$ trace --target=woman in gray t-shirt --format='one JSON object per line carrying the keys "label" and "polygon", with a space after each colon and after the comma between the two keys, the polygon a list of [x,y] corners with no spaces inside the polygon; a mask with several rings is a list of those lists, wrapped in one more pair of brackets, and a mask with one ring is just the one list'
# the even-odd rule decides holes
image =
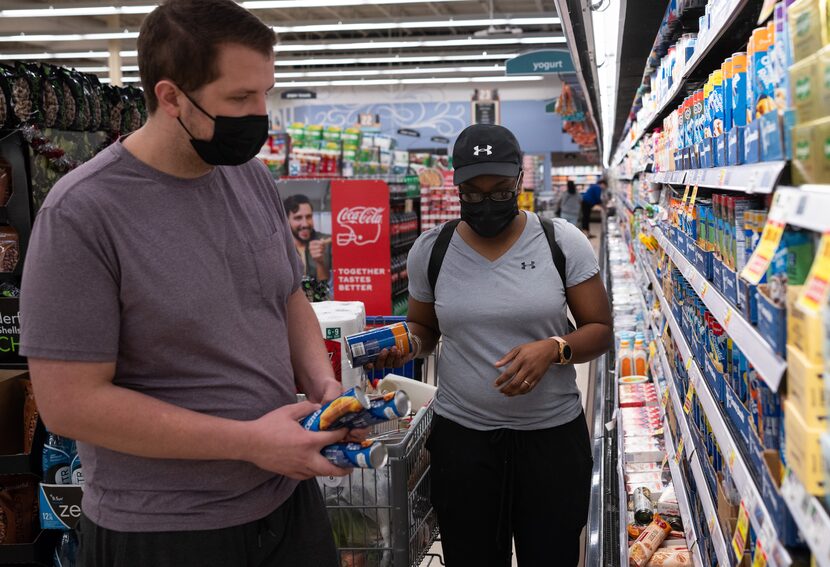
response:
{"label": "woman in gray t-shirt", "polygon": [[[611,313],[592,247],[578,229],[560,220],[554,221],[556,247],[565,255],[564,278],[560,276],[539,217],[518,211],[517,198],[521,185],[521,151],[513,134],[501,126],[473,125],[460,134],[452,154],[461,202],[461,222],[447,229],[450,238],[437,280],[431,282],[428,273],[431,253],[444,226],[425,232],[414,245],[408,259],[410,301],[408,321],[416,342],[415,356],[431,353],[440,338],[444,339],[437,369],[440,379],[434,405],[437,416],[427,444],[432,464],[432,501],[437,513],[446,565],[509,565],[513,539],[520,565],[549,564],[553,555],[557,565],[577,565],[579,556],[579,538],[587,517],[592,461],[590,441],[575,378],[574,363],[586,362],[608,351],[612,342]],[[392,349],[377,364],[398,367],[406,360]],[[566,319],[569,306],[579,328],[571,332]]]}
{"label": "woman in gray t-shirt", "polygon": [[573,225],[577,227],[581,205],[581,198],[573,181],[568,179],[566,191],[561,195],[559,205],[559,216]]}

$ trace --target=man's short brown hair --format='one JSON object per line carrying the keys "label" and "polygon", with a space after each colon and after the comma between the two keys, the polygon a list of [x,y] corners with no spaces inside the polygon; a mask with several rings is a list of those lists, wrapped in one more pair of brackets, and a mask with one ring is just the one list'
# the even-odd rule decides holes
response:
{"label": "man's short brown hair", "polygon": [[272,29],[264,24],[254,15],[231,0],[166,0],[143,20],[137,43],[139,71],[149,112],[154,112],[159,105],[154,91],[155,85],[163,79],[171,80],[184,91],[190,93],[218,78],[218,70],[216,66],[218,47],[224,43],[232,43],[244,46],[267,55],[272,55],[277,36]]}

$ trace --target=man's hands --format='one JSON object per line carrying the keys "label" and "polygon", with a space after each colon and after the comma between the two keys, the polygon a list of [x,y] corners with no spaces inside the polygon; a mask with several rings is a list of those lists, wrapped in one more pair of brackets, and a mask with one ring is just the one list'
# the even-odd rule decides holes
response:
{"label": "man's hands", "polygon": [[321,264],[328,266],[329,255],[327,253],[327,249],[331,242],[331,238],[327,238],[325,239],[309,241],[308,247],[310,256],[317,264]]}
{"label": "man's hands", "polygon": [[346,428],[330,431],[313,432],[305,430],[300,424],[300,420],[318,409],[320,405],[308,401],[284,406],[267,414],[256,420],[249,423],[250,442],[246,459],[263,469],[298,480],[303,480],[317,476],[344,476],[350,474],[351,469],[335,466],[319,453],[323,447],[335,443],[365,440],[369,430],[363,429],[350,430]]}
{"label": "man's hands", "polygon": [[495,382],[495,386],[504,394],[509,397],[526,394],[531,391],[542,378],[553,363],[559,359],[559,343],[550,339],[546,339],[525,344],[515,348],[494,364],[496,368],[507,367]]}

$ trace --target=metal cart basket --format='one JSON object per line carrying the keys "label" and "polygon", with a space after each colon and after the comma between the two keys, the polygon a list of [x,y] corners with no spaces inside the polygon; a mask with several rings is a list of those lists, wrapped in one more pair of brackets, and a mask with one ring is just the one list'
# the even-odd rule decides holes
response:
{"label": "metal cart basket", "polygon": [[[432,427],[433,411],[431,402],[411,417],[375,427],[373,436],[387,445],[389,457],[387,466],[380,469],[356,469],[347,477],[326,477],[319,480],[333,529],[341,566],[346,567],[418,567],[438,535],[437,518],[430,502],[430,469],[429,454],[423,447]],[[426,377],[434,360],[434,354],[420,364],[404,370],[395,369],[395,373],[417,378],[415,371]],[[371,324],[386,324],[398,321],[404,318],[367,318]]]}

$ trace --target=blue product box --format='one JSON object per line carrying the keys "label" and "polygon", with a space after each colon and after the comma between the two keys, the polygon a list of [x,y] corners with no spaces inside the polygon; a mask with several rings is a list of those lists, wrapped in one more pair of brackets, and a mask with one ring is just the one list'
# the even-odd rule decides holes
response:
{"label": "blue product box", "polygon": [[693,146],[689,146],[684,149],[684,154],[683,158],[684,162],[684,170],[692,169],[692,155],[694,152]]}
{"label": "blue product box", "polygon": [[738,280],[740,300],[741,309],[744,316],[748,321],[754,325],[756,325],[758,320],[757,303],[757,286],[751,284],[740,278]]}
{"label": "blue product box", "polygon": [[762,161],[776,161],[785,159],[784,145],[782,134],[781,122],[777,112],[770,112],[763,115],[757,120],[760,124],[761,138],[761,157]]}
{"label": "blue product box", "polygon": [[701,169],[708,168],[712,167],[711,162],[712,153],[711,148],[711,139],[706,139],[698,144],[699,164]]}
{"label": "blue product box", "polygon": [[727,165],[727,134],[724,133],[713,140],[713,167],[723,167]]}
{"label": "blue product box", "polygon": [[706,279],[711,280],[713,276],[713,252],[708,252],[696,244],[693,244],[693,252],[694,264],[697,269]]}
{"label": "blue product box", "polygon": [[750,447],[750,437],[755,436],[752,426],[752,418],[750,413],[733,391],[732,388],[726,387],[724,390],[725,395],[723,399],[723,404],[727,414],[735,429],[738,433],[744,447]]}
{"label": "blue product box", "polygon": [[40,525],[42,529],[54,529],[63,530],[74,529],[78,524],[81,514],[81,502],[83,493],[80,485],[64,485],[40,484],[39,496]]}
{"label": "blue product box", "polygon": [[723,283],[722,272],[725,267],[720,259],[713,257],[713,276],[712,280],[714,285],[717,290],[722,292],[723,288]]}
{"label": "blue product box", "polygon": [[700,168],[699,161],[699,157],[698,144],[694,144],[696,145],[689,147],[689,165],[688,169],[696,169]]}
{"label": "blue product box", "polygon": [[731,130],[729,131],[727,141],[727,164],[731,166],[739,165],[743,164],[744,154],[744,131],[745,127],[736,126]]}
{"label": "blue product box", "polygon": [[796,123],[796,115],[795,110],[791,109],[784,112],[782,119],[783,125],[784,154],[786,160],[793,160],[792,141],[792,131]]}
{"label": "blue product box", "polygon": [[710,356],[704,354],[703,358],[704,362],[704,368],[703,372],[707,379],[707,381],[719,400],[723,403],[725,385],[722,374],[718,372],[712,361]]}
{"label": "blue product box", "polygon": [[740,306],[737,281],[737,273],[733,271],[724,265],[722,268],[722,292],[726,299],[736,306]]}
{"label": "blue product box", "polygon": [[684,169],[683,150],[679,150],[674,153],[674,169],[679,171]]}
{"label": "blue product box", "polygon": [[761,138],[760,131],[760,121],[756,119],[747,125],[744,136],[744,164],[751,164],[758,163],[760,159]]}
{"label": "blue product box", "polygon": [[766,286],[762,285],[758,287],[757,299],[758,321],[758,331],[764,338],[778,355],[784,357],[786,346],[786,316],[784,308],[780,308],[773,304],[765,292]]}

